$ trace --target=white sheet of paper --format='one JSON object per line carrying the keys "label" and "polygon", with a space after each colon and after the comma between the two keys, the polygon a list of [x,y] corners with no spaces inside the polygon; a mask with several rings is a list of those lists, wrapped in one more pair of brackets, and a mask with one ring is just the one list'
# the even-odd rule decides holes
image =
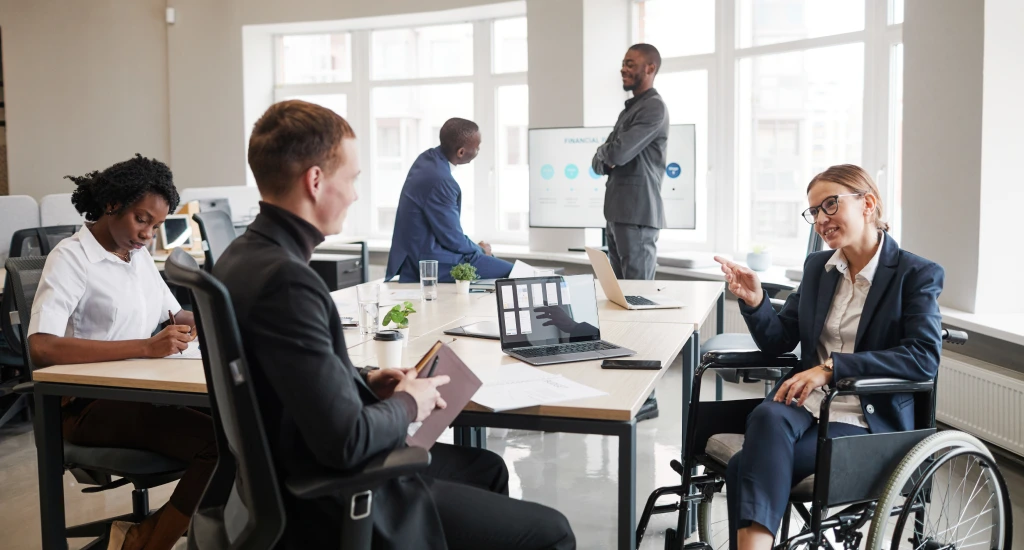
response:
{"label": "white sheet of paper", "polygon": [[187,349],[182,351],[180,354],[173,354],[165,358],[168,359],[201,359],[202,355],[200,349],[198,340],[190,342]]}
{"label": "white sheet of paper", "polygon": [[387,298],[398,300],[419,300],[423,297],[421,291],[417,290],[391,290],[393,291],[388,291]]}
{"label": "white sheet of paper", "polygon": [[516,260],[510,273],[508,278],[512,278],[533,277],[537,275],[537,269],[530,265],[519,260]]}
{"label": "white sheet of paper", "polygon": [[605,395],[607,393],[568,379],[562,376],[553,376],[548,378],[529,381],[506,383],[484,384],[473,397],[472,401],[498,412]]}

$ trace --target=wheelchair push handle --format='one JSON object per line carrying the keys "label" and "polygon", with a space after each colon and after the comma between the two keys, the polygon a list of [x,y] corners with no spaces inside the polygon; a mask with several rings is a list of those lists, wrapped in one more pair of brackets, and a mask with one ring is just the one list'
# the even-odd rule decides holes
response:
{"label": "wheelchair push handle", "polygon": [[942,329],[942,338],[943,342],[955,345],[964,345],[968,340],[968,334],[964,331],[952,329]]}

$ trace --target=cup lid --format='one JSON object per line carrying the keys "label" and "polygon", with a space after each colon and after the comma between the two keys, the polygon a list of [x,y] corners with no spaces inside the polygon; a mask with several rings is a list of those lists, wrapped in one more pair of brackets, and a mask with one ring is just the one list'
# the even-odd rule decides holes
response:
{"label": "cup lid", "polygon": [[383,330],[377,332],[374,337],[374,340],[381,341],[396,341],[402,339],[402,335],[399,331],[393,330]]}

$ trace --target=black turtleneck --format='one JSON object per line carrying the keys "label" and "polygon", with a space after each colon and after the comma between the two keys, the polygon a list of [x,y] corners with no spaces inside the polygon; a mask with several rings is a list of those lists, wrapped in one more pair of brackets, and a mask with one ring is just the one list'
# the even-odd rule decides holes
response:
{"label": "black turtleneck", "polygon": [[312,224],[295,214],[283,208],[260,200],[261,214],[269,217],[288,231],[294,237],[301,248],[307,262],[310,260],[315,248],[325,240],[324,235]]}

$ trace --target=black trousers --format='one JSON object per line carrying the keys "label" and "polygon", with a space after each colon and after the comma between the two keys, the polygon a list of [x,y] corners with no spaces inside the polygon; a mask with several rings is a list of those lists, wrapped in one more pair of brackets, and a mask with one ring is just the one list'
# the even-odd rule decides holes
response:
{"label": "black trousers", "polygon": [[438,443],[431,449],[432,461],[423,476],[427,480],[444,529],[445,539],[450,550],[513,550],[570,550],[576,548],[575,536],[564,515],[554,509],[535,503],[508,498],[508,470],[502,458],[495,453],[485,450],[447,445]]}

